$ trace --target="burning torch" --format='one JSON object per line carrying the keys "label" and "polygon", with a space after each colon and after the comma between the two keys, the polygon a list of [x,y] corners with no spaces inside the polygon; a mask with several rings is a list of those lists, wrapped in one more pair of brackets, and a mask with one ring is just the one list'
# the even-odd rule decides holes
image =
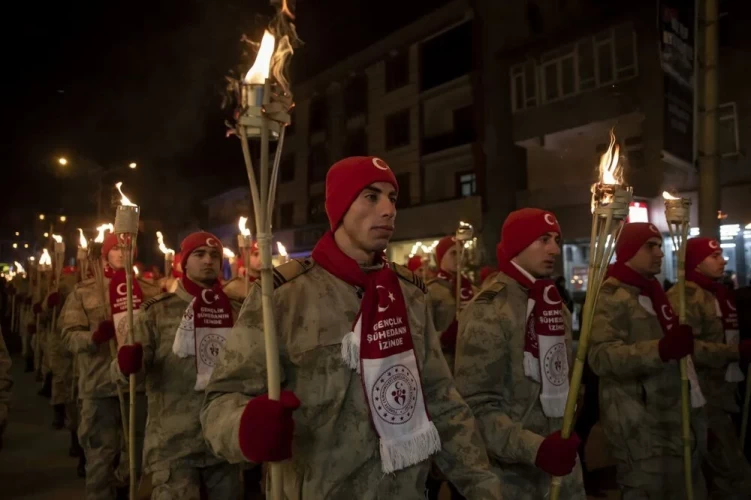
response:
{"label": "burning torch", "polygon": [[[124,253],[124,269],[126,276],[127,304],[127,324],[128,328],[127,339],[128,344],[133,344],[133,251],[135,247],[138,230],[140,213],[140,207],[132,203],[124,194],[121,189],[122,182],[115,184],[121,195],[121,204],[117,207],[114,228],[114,232],[117,236]],[[130,500],[136,500],[136,472],[135,428],[136,420],[135,414],[136,394],[136,374],[129,374],[129,394],[130,400],[128,421],[129,425],[128,439],[129,449],[130,488]]]}
{"label": "burning torch", "polygon": [[[35,296],[41,301],[42,283],[43,274],[51,271],[51,257],[47,249],[48,248],[43,248],[43,253],[39,260],[37,268],[37,279]],[[40,321],[41,317],[40,314],[35,314],[35,324],[37,337],[34,348],[35,364],[37,372],[37,375],[41,376],[41,361],[42,361]]]}
{"label": "burning torch", "polygon": [[[585,366],[594,313],[601,286],[605,278],[608,265],[613,256],[616,243],[628,215],[629,205],[632,198],[632,188],[624,184],[622,167],[619,163],[619,148],[614,134],[611,129],[609,147],[599,160],[599,180],[591,186],[591,201],[592,223],[591,229],[587,291],[583,308],[582,323],[575,361],[567,398],[561,434],[564,439],[569,439],[573,429],[576,408],[584,366]],[[559,499],[562,477],[552,477],[550,500]]]}
{"label": "burning torch", "polygon": [[285,246],[280,242],[277,242],[277,247],[279,254],[280,260],[281,258],[282,263],[286,263],[289,262],[289,256]]}
{"label": "burning torch", "polygon": [[88,243],[82,229],[78,227],[79,235],[79,244],[77,252],[77,260],[80,270],[80,278],[82,282],[87,278],[88,274],[88,261],[87,257],[88,253]]}
{"label": "burning torch", "polygon": [[455,291],[456,297],[456,318],[458,319],[461,308],[461,287],[462,267],[465,247],[466,243],[474,238],[474,230],[471,224],[460,221],[459,226],[455,234],[455,238],[457,249],[456,289]]}
{"label": "burning torch", "polygon": [[236,257],[235,253],[227,247],[223,247],[223,257],[227,258],[229,263],[231,273],[231,277],[234,278],[237,276]]}
{"label": "burning torch", "polygon": [[248,217],[240,216],[238,225],[240,232],[237,237],[240,254],[245,267],[245,274],[244,278],[245,282],[245,296],[247,296],[249,292],[249,278],[250,256],[250,250],[252,245],[251,234],[247,226]]}
{"label": "burning torch", "polygon": [[157,231],[156,234],[160,251],[164,254],[164,276],[167,277],[170,275],[175,255],[175,251],[167,247],[164,243],[163,235],[161,231]]}
{"label": "burning torch", "polygon": [[[677,282],[679,301],[679,321],[682,325],[686,319],[685,279],[685,266],[686,246],[690,225],[690,213],[691,199],[676,197],[667,192],[663,192],[665,208],[665,215],[673,245],[677,252]],[[681,394],[681,435],[683,447],[684,475],[687,499],[692,500],[693,496],[691,445],[691,413],[688,372],[689,355],[680,360]]]}
{"label": "burning torch", "polygon": [[[61,236],[52,234],[52,237],[55,241],[54,245],[55,265],[55,279],[54,292],[58,292],[59,290],[60,279],[65,255],[65,244]],[[57,306],[54,306],[52,312],[51,329],[50,331],[53,335],[56,329],[57,315]]]}
{"label": "burning torch", "polygon": [[[19,290],[16,290],[12,297],[12,314],[11,331],[17,331],[15,323],[16,323],[16,298],[18,294]],[[14,262],[17,274],[26,274],[26,272],[22,265],[17,261]],[[19,310],[18,318],[20,323],[20,317],[21,315]]]}
{"label": "burning torch", "polygon": [[[280,376],[277,337],[272,307],[273,283],[272,270],[272,220],[279,165],[283,148],[286,127],[290,122],[289,110],[294,106],[285,73],[287,60],[292,53],[290,38],[295,36],[294,26],[289,25],[287,19],[292,17],[285,0],[277,5],[275,37],[271,32],[265,31],[254,63],[238,87],[240,109],[232,130],[240,139],[248,177],[255,219],[256,234],[261,260],[261,275],[262,305],[266,354],[268,394],[270,400],[278,400],[280,396]],[[282,470],[279,464],[271,462],[271,499],[278,500],[282,499]],[[249,143],[249,138],[260,139],[260,183],[254,172]],[[272,166],[270,160],[269,143],[273,140],[278,140]]]}

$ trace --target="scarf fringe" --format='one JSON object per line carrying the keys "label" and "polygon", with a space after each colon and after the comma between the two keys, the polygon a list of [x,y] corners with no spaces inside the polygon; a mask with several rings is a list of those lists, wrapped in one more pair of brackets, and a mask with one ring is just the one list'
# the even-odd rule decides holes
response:
{"label": "scarf fringe", "polygon": [[360,371],[360,355],[359,357],[360,345],[359,338],[357,338],[355,334],[352,330],[343,337],[341,348],[341,355],[344,362],[350,369],[355,370],[359,373]]}
{"label": "scarf fringe", "polygon": [[439,434],[433,422],[429,421],[425,427],[419,431],[414,433],[410,433],[406,439],[380,440],[380,450],[382,469],[384,473],[389,474],[413,465],[423,461],[428,457],[440,451],[441,447],[441,443]]}
{"label": "scarf fringe", "polygon": [[739,362],[733,362],[728,365],[725,376],[725,381],[732,383],[744,381],[745,377],[739,366]]}
{"label": "scarf fringe", "polygon": [[688,355],[687,360],[687,373],[689,381],[690,399],[692,408],[698,408],[702,407],[706,404],[706,400],[702,392],[698,379],[692,357]]}
{"label": "scarf fringe", "polygon": [[538,383],[541,383],[540,370],[540,363],[539,359],[535,357],[531,352],[525,351],[523,354],[523,363],[525,376],[533,380]]}
{"label": "scarf fringe", "polygon": [[540,396],[540,400],[543,411],[546,417],[551,418],[560,418],[564,416],[567,399],[567,393],[561,394],[553,394],[547,395],[541,392]]}

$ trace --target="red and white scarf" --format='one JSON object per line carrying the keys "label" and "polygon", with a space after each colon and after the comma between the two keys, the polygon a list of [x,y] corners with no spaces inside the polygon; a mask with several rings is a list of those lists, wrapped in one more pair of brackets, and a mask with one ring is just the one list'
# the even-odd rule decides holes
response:
{"label": "red and white scarf", "polygon": [[528,290],[524,350],[524,371],[526,376],[541,384],[540,402],[545,415],[550,418],[561,418],[564,414],[569,388],[569,373],[568,354],[565,342],[565,325],[562,307],[562,300],[552,279],[535,279],[511,260],[505,258],[499,250],[498,260],[499,270]]}
{"label": "red and white scarf", "polygon": [[343,253],[334,240],[333,234],[329,231],[317,243],[312,253],[313,259],[327,271],[348,284],[364,290],[359,312],[351,331],[342,339],[342,358],[349,367],[361,374],[361,380],[372,423],[380,439],[380,451],[383,473],[392,473],[425,460],[441,449],[440,436],[428,413],[419,369],[414,351],[406,305],[397,275],[384,263],[380,269],[367,273],[352,259]]}
{"label": "red and white scarf", "polygon": [[[714,295],[717,316],[721,318],[723,326],[725,338],[725,344],[733,346],[738,346],[740,342],[739,323],[736,307],[735,293],[724,285],[709,278],[695,270],[686,270],[686,279],[695,283]],[[745,379],[738,362],[731,362],[726,369],[725,380],[728,382],[739,382]]]}
{"label": "red and white scarf", "polygon": [[[608,267],[607,277],[613,277],[623,283],[638,288],[640,294],[638,300],[641,306],[650,314],[657,317],[664,335],[670,335],[673,328],[679,326],[679,318],[675,313],[659,281],[655,278],[647,279],[623,263],[617,261]],[[687,357],[687,374],[690,382],[691,404],[693,408],[703,407],[706,401],[702,393],[691,355]],[[658,315],[656,311],[661,311]]]}
{"label": "red and white scarf", "polygon": [[[460,295],[460,301],[463,305],[470,302],[474,295],[473,287],[471,281],[464,276],[461,276]],[[456,282],[455,275],[441,269],[436,275],[437,278],[448,281],[451,285],[452,289],[452,293],[455,293]]]}
{"label": "red and white scarf", "polygon": [[185,291],[193,297],[185,311],[177,330],[173,344],[173,353],[182,358],[194,355],[196,367],[196,383],[194,389],[201,392],[206,388],[221,351],[233,326],[233,315],[230,301],[224,292],[218,279],[211,288],[203,288],[183,275],[181,282]]}
{"label": "red and white scarf", "polygon": [[[109,293],[109,302],[111,310],[111,317],[116,329],[116,338],[118,348],[127,342],[129,331],[127,319],[127,281],[124,269],[115,270],[105,263],[104,274],[110,281],[108,289]],[[132,299],[134,322],[136,317],[140,312],[140,306],[143,301],[143,294],[135,275],[132,280]]]}

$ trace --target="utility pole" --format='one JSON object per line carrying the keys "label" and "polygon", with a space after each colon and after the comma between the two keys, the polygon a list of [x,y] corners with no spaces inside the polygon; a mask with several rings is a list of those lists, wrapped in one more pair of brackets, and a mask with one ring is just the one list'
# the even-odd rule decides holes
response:
{"label": "utility pole", "polygon": [[704,44],[703,59],[700,63],[700,72],[703,90],[700,108],[701,118],[701,125],[699,132],[701,140],[698,159],[699,167],[699,225],[702,236],[719,238],[719,222],[717,215],[720,208],[720,193],[718,135],[719,78],[718,71],[719,56],[718,41],[719,22],[718,7],[718,0],[703,0],[704,8],[699,24],[702,30]]}

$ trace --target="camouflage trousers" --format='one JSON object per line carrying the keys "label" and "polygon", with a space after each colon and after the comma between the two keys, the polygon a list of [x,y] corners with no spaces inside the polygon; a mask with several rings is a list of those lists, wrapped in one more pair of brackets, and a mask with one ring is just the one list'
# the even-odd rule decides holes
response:
{"label": "camouflage trousers", "polygon": [[[616,466],[618,483],[622,492],[622,500],[685,500],[686,496],[682,457],[674,456],[659,457],[627,463],[619,462]],[[694,500],[707,500],[706,484],[698,460],[699,455],[695,452],[692,458],[693,471],[692,475]]]}
{"label": "camouflage trousers", "polygon": [[705,461],[710,482],[711,498],[724,499],[748,499],[751,495],[751,467],[745,457],[730,414],[719,408],[707,405],[707,412],[709,430],[713,434]]}
{"label": "camouflage trousers", "polygon": [[[119,401],[117,397],[107,398],[85,399],[81,400],[78,434],[80,444],[86,456],[86,500],[115,500],[115,487],[127,485],[128,455],[123,434]],[[146,399],[144,393],[136,395],[136,470],[140,471],[146,420]],[[125,414],[128,415],[129,397],[125,394]]]}
{"label": "camouflage trousers", "polygon": [[74,401],[73,392],[73,361],[72,356],[66,349],[58,333],[48,335],[46,352],[48,355],[50,368],[52,373],[52,390],[51,405],[64,404]]}
{"label": "camouflage trousers", "polygon": [[186,466],[156,470],[152,474],[152,500],[201,500],[201,487],[204,486],[208,500],[237,500],[242,493],[241,470],[238,465],[222,463],[217,465],[201,468],[190,467]]}
{"label": "camouflage trousers", "polygon": [[[501,488],[504,499],[534,500],[548,498],[549,494],[551,479],[550,475],[532,465],[520,464],[501,464],[494,461],[491,465],[493,471],[501,481]],[[581,464],[577,459],[577,463],[571,474],[563,478],[560,498],[568,500],[586,500],[586,495],[583,483]]]}

